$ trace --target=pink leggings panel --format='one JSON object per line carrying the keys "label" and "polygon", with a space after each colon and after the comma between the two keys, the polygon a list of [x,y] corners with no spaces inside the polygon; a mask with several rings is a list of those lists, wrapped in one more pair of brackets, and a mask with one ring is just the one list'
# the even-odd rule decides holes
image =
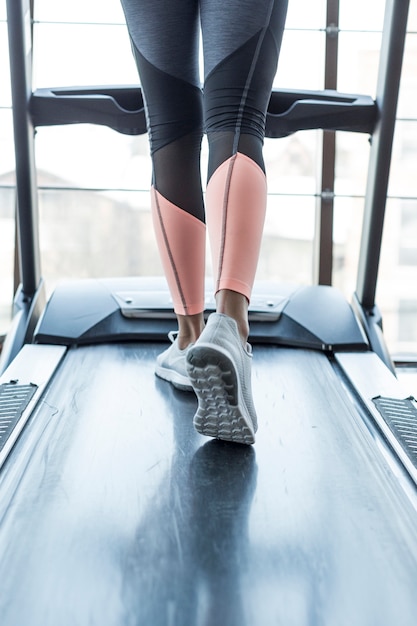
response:
{"label": "pink leggings panel", "polygon": [[206,229],[205,224],[195,217],[173,204],[152,187],[151,194],[151,205],[155,234],[165,274],[173,301],[175,314],[184,315],[190,315],[201,313],[204,309],[205,246],[206,236]]}
{"label": "pink leggings panel", "polygon": [[216,293],[222,289],[229,289],[245,295],[250,300],[254,280],[258,261],[266,210],[267,187],[265,174],[257,164],[245,155],[237,153],[221,165],[215,172],[208,183],[206,193],[206,206],[207,224],[212,254]]}

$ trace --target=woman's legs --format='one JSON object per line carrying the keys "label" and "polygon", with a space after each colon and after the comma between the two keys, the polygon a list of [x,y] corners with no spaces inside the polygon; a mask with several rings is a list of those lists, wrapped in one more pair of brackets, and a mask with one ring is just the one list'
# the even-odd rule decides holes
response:
{"label": "woman's legs", "polygon": [[206,231],[200,169],[200,150],[203,131],[202,99],[199,71],[199,0],[122,0],[145,101],[153,167],[151,202],[154,227],[162,262],[178,319],[179,328],[178,345],[180,349],[197,339],[203,327],[205,256]]}
{"label": "woman's legs", "polygon": [[[152,210],[156,235],[180,330],[178,343],[158,358],[157,372],[172,371],[172,365],[185,357],[184,348],[199,337],[197,343],[187,351],[187,371],[200,402],[194,422],[199,431],[207,435],[253,444],[257,420],[251,392],[251,347],[245,343],[249,332],[247,311],[259,255],[266,204],[266,184],[262,151],[267,107],[274,78],[286,13],[286,0],[122,0],[138,66],[145,100],[153,166]],[[204,252],[205,229],[199,165],[203,114],[198,68],[198,22],[200,10],[205,63],[204,116],[209,144],[209,167],[206,200],[215,277],[217,310],[202,333],[204,300]],[[177,371],[170,381],[183,385],[188,379]]]}
{"label": "woman's legs", "polygon": [[285,18],[287,0],[182,0],[122,0],[140,75],[146,106],[153,164],[152,210],[158,244],[180,327],[179,341],[181,345],[201,330],[204,301],[204,211],[201,188],[199,159],[202,130],[202,106],[198,62],[199,8],[201,13],[205,67],[204,110],[210,150],[207,198],[209,228],[216,279],[216,298],[219,312],[229,312],[237,319],[242,338],[247,337],[247,308],[257,263],[265,211],[266,191],[262,150],[266,112],[277,61]]}

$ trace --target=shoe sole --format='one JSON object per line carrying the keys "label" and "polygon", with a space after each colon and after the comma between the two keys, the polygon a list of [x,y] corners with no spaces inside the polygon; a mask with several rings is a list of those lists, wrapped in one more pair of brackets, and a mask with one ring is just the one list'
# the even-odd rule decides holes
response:
{"label": "shoe sole", "polygon": [[255,443],[255,434],[252,421],[241,395],[239,378],[233,361],[228,354],[219,347],[214,347],[209,344],[200,344],[189,351],[186,358],[187,371],[191,382],[198,399],[198,408],[194,418],[194,426],[199,433],[215,438],[249,445]]}
{"label": "shoe sole", "polygon": [[160,378],[171,383],[175,388],[182,391],[193,392],[193,387],[188,379],[172,370],[159,366],[155,366],[155,374]]}

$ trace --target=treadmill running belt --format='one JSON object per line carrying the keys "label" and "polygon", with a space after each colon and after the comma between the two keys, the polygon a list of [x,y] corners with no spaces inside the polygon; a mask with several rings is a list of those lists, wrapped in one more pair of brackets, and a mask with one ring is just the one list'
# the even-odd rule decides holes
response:
{"label": "treadmill running belt", "polygon": [[103,626],[258,626],[335,626],[415,626],[417,611],[417,498],[414,491],[406,492],[352,401],[347,396],[343,382],[325,354],[301,349],[254,345],[253,387],[259,422],[256,444],[251,447],[209,440],[195,432],[192,423],[197,401],[192,393],[178,391],[154,375],[155,358],[165,345],[148,342],[70,348],[0,472],[0,613],[2,626],[69,626],[91,624]]}

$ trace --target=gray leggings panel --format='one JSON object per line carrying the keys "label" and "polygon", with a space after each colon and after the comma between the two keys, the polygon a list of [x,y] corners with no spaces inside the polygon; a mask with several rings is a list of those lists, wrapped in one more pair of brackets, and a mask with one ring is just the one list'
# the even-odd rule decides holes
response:
{"label": "gray leggings panel", "polygon": [[[121,0],[130,34],[135,47],[154,66],[164,72],[198,86],[201,82],[199,71],[199,34],[201,21],[204,61],[204,79],[223,60],[263,28],[270,26],[274,32],[279,31],[285,19],[287,0]],[[281,33],[277,32],[277,40],[281,39]]]}
{"label": "gray leggings panel", "polygon": [[199,0],[121,0],[124,11],[129,32],[134,47],[154,67],[171,76],[178,78],[196,86],[200,86],[199,69]]}

